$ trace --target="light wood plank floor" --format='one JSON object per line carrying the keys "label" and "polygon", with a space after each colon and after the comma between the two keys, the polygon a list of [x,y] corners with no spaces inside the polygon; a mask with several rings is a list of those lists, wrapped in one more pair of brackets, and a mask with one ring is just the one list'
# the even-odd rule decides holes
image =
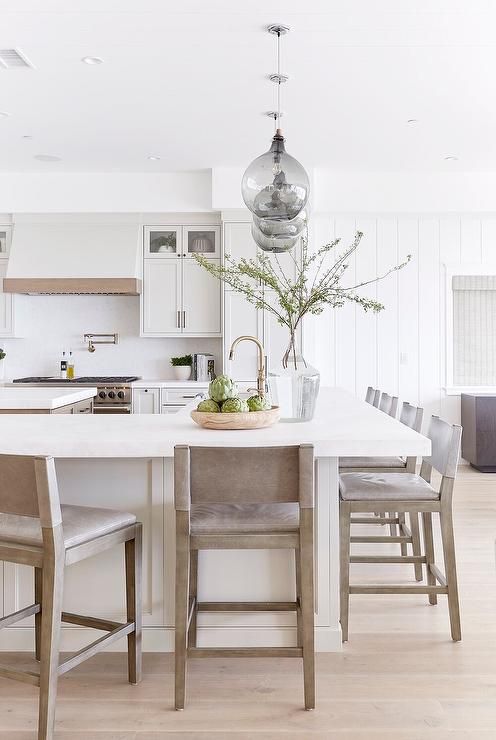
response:
{"label": "light wood plank floor", "polygon": [[[455,499],[457,551],[461,594],[463,641],[455,645],[450,639],[445,599],[436,607],[428,606],[425,597],[356,596],[352,600],[349,643],[342,654],[317,655],[317,711],[309,713],[303,711],[301,670],[296,660],[204,660],[191,662],[187,710],[179,714],[172,709],[173,661],[170,655],[145,655],[143,684],[135,688],[126,683],[126,663],[124,654],[104,654],[88,662],[61,679],[57,717],[57,740],[267,740],[487,740],[496,738],[496,475],[482,475],[464,467],[458,479]],[[35,740],[37,690],[12,681],[0,680],[0,740]],[[380,576],[373,566],[355,566],[355,575],[375,581]],[[413,580],[409,566],[399,566],[404,581]],[[396,575],[392,567],[386,566],[385,581]],[[25,662],[29,659],[24,655],[7,657]]]}

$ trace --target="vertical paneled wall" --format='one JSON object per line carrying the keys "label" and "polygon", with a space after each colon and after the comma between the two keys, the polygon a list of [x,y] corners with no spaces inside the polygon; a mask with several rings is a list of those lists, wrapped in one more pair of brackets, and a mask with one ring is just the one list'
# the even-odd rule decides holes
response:
{"label": "vertical paneled wall", "polygon": [[318,214],[314,219],[312,231],[313,245],[318,246],[340,236],[342,248],[347,246],[357,230],[363,231],[364,236],[354,258],[349,261],[346,284],[353,285],[383,273],[412,254],[412,261],[404,269],[389,276],[385,280],[361,289],[363,294],[385,303],[386,309],[378,315],[363,312],[360,307],[351,304],[311,320],[309,352],[321,371],[323,384],[342,386],[363,397],[367,385],[374,385],[413,403],[420,403],[429,415],[436,412],[453,421],[459,421],[460,396],[447,396],[444,391],[446,379],[445,292],[444,264],[496,262],[496,215],[479,216],[465,215],[416,216],[408,215],[332,215]]}

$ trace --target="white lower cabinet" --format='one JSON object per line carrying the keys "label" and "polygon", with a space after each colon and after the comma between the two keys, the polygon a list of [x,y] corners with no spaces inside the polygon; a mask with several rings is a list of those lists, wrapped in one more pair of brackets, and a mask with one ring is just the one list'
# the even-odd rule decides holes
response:
{"label": "white lower cabinet", "polygon": [[135,388],[132,392],[132,413],[137,414],[156,414],[160,413],[160,388]]}
{"label": "white lower cabinet", "polygon": [[3,278],[5,277],[7,269],[7,260],[1,260],[0,263],[0,337],[7,337],[14,336],[14,315],[13,310],[14,298],[13,294],[3,292]]}
{"label": "white lower cabinet", "polygon": [[176,413],[196,399],[199,401],[201,396],[207,393],[208,387],[208,383],[203,386],[195,385],[194,389],[186,386],[181,388],[174,387],[170,388],[166,387],[162,389],[161,398],[161,413],[166,414],[171,414]]}

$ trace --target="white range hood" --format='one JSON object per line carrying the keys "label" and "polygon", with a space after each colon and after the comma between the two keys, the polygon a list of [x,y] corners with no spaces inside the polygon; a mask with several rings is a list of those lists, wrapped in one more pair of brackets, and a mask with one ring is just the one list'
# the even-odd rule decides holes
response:
{"label": "white range hood", "polygon": [[35,216],[17,217],[14,224],[11,251],[3,288],[5,292],[33,294],[80,294],[137,295],[141,292],[140,267],[140,226],[136,220],[102,221],[98,219],[80,219],[62,215],[58,217]]}

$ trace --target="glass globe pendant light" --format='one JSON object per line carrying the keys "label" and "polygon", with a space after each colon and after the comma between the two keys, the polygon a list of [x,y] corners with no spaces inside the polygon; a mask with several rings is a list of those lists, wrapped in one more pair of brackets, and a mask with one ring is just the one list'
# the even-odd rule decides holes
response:
{"label": "glass globe pendant light", "polygon": [[262,234],[269,237],[277,235],[283,236],[294,237],[300,236],[307,226],[308,222],[309,207],[307,202],[306,208],[299,213],[297,217],[289,221],[282,222],[274,219],[263,218],[253,215],[253,221],[255,225]]}
{"label": "glass globe pendant light", "polygon": [[308,176],[303,166],[285,150],[284,139],[280,125],[281,110],[280,106],[281,86],[288,78],[280,72],[280,37],[289,31],[288,27],[279,24],[267,27],[269,32],[277,36],[277,73],[270,76],[271,81],[277,83],[277,113],[274,117],[276,121],[276,130],[269,150],[264,154],[256,158],[248,167],[243,175],[241,188],[243,199],[248,209],[258,218],[283,223],[295,220],[304,208],[308,200],[310,187]]}
{"label": "glass globe pendant light", "polygon": [[278,253],[287,252],[297,245],[299,236],[287,236],[283,234],[275,234],[268,236],[261,232],[253,221],[251,228],[251,234],[256,244],[264,251]]}

